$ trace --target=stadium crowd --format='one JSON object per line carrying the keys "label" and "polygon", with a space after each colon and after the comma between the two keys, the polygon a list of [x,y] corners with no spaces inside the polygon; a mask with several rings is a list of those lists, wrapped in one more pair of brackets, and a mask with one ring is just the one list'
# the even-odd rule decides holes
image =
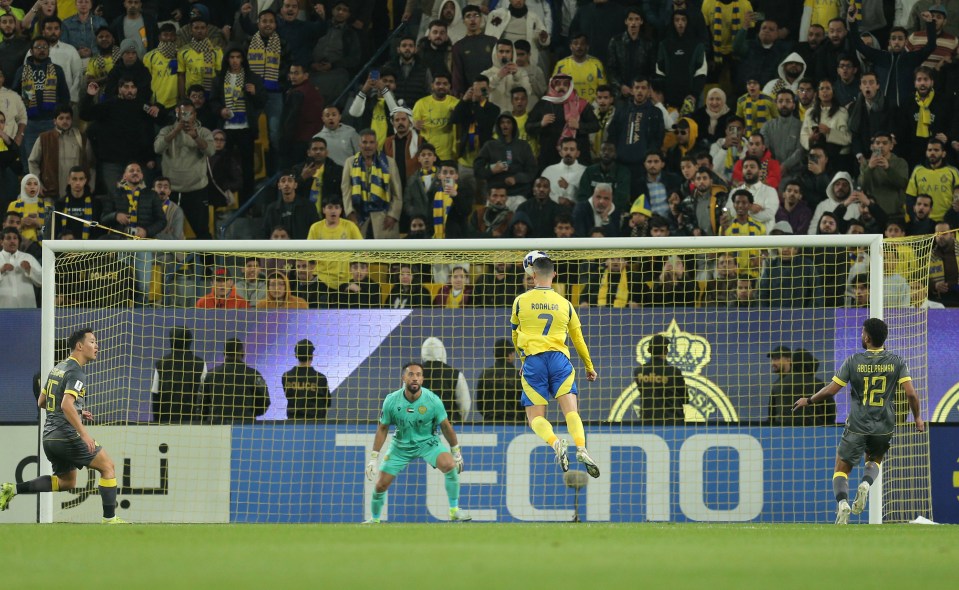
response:
{"label": "stadium crowd", "polygon": [[[959,253],[952,229],[959,227],[959,36],[959,3],[955,0],[796,0],[504,0],[462,5],[458,0],[255,0],[122,0],[0,0],[0,204],[6,212],[0,256],[0,307],[35,307],[41,283],[38,242],[51,235],[61,239],[212,238],[210,217],[246,204],[242,237],[262,239],[495,238],[880,233],[892,237],[937,233],[928,286],[909,286],[921,262],[907,244],[896,246],[886,262],[886,303],[893,306],[959,305]],[[106,268],[131,278],[140,304],[196,302],[197,307],[442,306],[499,305],[524,283],[516,268],[369,268],[365,264],[247,260],[226,270],[204,258],[142,255],[94,258],[101,278]],[[865,254],[823,247],[717,256],[616,259],[560,269],[559,281],[579,305],[857,306],[869,301]],[[200,280],[189,297],[175,277],[190,264]],[[57,295],[61,304],[85,302],[66,288]],[[364,64],[388,38],[387,51],[368,69]],[[275,179],[265,191],[257,191],[257,178]]]}

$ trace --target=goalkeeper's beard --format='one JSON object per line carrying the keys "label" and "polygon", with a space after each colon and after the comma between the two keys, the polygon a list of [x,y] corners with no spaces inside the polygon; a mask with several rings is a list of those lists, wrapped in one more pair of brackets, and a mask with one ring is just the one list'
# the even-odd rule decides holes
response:
{"label": "goalkeeper's beard", "polygon": [[414,395],[420,391],[420,387],[422,387],[418,384],[413,384],[411,385],[406,385],[406,388],[407,392]]}

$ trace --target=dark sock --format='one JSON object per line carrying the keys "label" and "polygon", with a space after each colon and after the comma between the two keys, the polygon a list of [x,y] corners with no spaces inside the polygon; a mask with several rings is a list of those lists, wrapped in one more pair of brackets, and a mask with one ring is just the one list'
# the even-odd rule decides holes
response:
{"label": "dark sock", "polygon": [[871,461],[867,461],[865,465],[864,476],[863,474],[862,480],[872,485],[879,474],[879,464]]}
{"label": "dark sock", "polygon": [[25,482],[16,484],[16,488],[17,494],[34,494],[53,491],[52,488],[52,476],[41,476],[41,477]]}
{"label": "dark sock", "polygon": [[117,486],[115,478],[110,479],[100,478],[99,483],[99,493],[102,501],[103,511],[103,518],[114,518],[117,501]]}
{"label": "dark sock", "polygon": [[840,472],[835,472],[832,482],[837,503],[838,502],[848,499],[848,493],[849,487],[847,474]]}

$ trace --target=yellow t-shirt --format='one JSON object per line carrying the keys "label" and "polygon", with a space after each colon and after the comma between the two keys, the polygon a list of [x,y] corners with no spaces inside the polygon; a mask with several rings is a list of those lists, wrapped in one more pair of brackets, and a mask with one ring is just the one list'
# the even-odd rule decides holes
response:
{"label": "yellow t-shirt", "polygon": [[[737,32],[749,25],[746,21],[746,14],[753,11],[751,3],[747,0],[734,0],[728,4],[724,4],[718,0],[704,0],[702,10],[710,42],[715,49],[722,55],[729,56],[732,52],[733,41]],[[717,47],[713,40],[714,24],[716,17],[720,19],[721,29]],[[734,20],[738,20],[738,26],[734,24]]]}
{"label": "yellow t-shirt", "polygon": [[[314,223],[310,228],[307,239],[316,240],[358,240],[363,239],[362,235],[356,224],[346,219],[341,219],[336,227],[329,227],[324,220]],[[316,264],[316,274],[318,278],[331,288],[336,288],[350,280],[349,261],[336,261],[322,262]]]}
{"label": "yellow t-shirt", "polygon": [[172,108],[176,105],[178,98],[178,77],[176,71],[172,71],[171,64],[174,60],[166,58],[157,49],[149,52],[144,56],[143,63],[152,76],[151,87],[156,103],[167,108]]}
{"label": "yellow t-shirt", "polygon": [[804,5],[804,10],[810,10],[810,25],[815,24],[820,25],[827,30],[829,21],[840,16],[840,0],[805,0]]}
{"label": "yellow t-shirt", "polygon": [[570,353],[566,343],[567,335],[572,340],[587,370],[593,371],[593,365],[583,338],[580,320],[571,303],[551,288],[537,287],[517,296],[512,306],[511,325],[514,344],[522,357],[553,351],[560,352],[569,357]]}
{"label": "yellow t-shirt", "polygon": [[538,138],[529,136],[526,130],[526,126],[529,116],[529,111],[528,111],[520,116],[512,115],[516,121],[517,127],[518,138],[527,142],[530,146],[533,154],[540,154]]}
{"label": "yellow t-shirt", "polygon": [[951,166],[945,166],[935,169],[928,168],[920,164],[913,171],[906,188],[906,194],[915,197],[921,194],[927,194],[931,196],[933,201],[930,218],[936,221],[941,221],[952,205],[953,193],[954,188],[959,186],[959,170]]}
{"label": "yellow t-shirt", "polygon": [[[218,47],[214,46],[213,63],[205,62],[203,54],[194,50],[190,45],[186,45],[178,52],[178,71],[185,74],[185,90],[194,85],[201,85],[205,87],[211,87],[222,64],[223,58],[223,51]],[[203,84],[206,79],[209,83]]]}
{"label": "yellow t-shirt", "polygon": [[456,160],[456,147],[457,139],[456,126],[450,123],[453,111],[460,101],[456,98],[448,95],[441,102],[431,95],[418,99],[413,109],[413,121],[424,121],[424,126],[421,132],[421,141],[427,141],[435,147],[438,160]]}
{"label": "yellow t-shirt", "polygon": [[[751,217],[743,224],[734,219],[729,227],[721,230],[722,235],[727,236],[766,236],[766,230],[765,225]],[[759,267],[752,264],[751,261],[758,259],[761,255],[761,250],[744,250],[736,254],[739,270],[754,278],[759,276]]]}
{"label": "yellow t-shirt", "polygon": [[114,66],[114,63],[112,55],[105,55],[102,67],[99,60],[93,57],[88,61],[85,74],[89,78],[95,80],[101,80],[105,79]]}
{"label": "yellow t-shirt", "polygon": [[556,63],[553,75],[564,73],[571,76],[574,88],[579,97],[584,99],[591,103],[595,100],[597,88],[607,82],[603,64],[597,59],[588,55],[586,60],[582,63],[578,63],[571,57],[564,58]]}

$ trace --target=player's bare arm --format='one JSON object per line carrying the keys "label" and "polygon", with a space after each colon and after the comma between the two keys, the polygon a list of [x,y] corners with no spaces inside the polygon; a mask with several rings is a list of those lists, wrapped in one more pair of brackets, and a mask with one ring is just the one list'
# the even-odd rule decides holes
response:
{"label": "player's bare arm", "polygon": [[912,413],[914,418],[916,430],[919,432],[924,432],[925,428],[924,422],[920,415],[920,405],[919,398],[912,381],[907,381],[901,384],[906,395]]}
{"label": "player's bare arm", "polygon": [[827,397],[835,396],[843,387],[834,382],[829,382],[829,383],[813,395],[808,398],[804,397],[798,399],[793,407],[793,411],[817,402]]}

